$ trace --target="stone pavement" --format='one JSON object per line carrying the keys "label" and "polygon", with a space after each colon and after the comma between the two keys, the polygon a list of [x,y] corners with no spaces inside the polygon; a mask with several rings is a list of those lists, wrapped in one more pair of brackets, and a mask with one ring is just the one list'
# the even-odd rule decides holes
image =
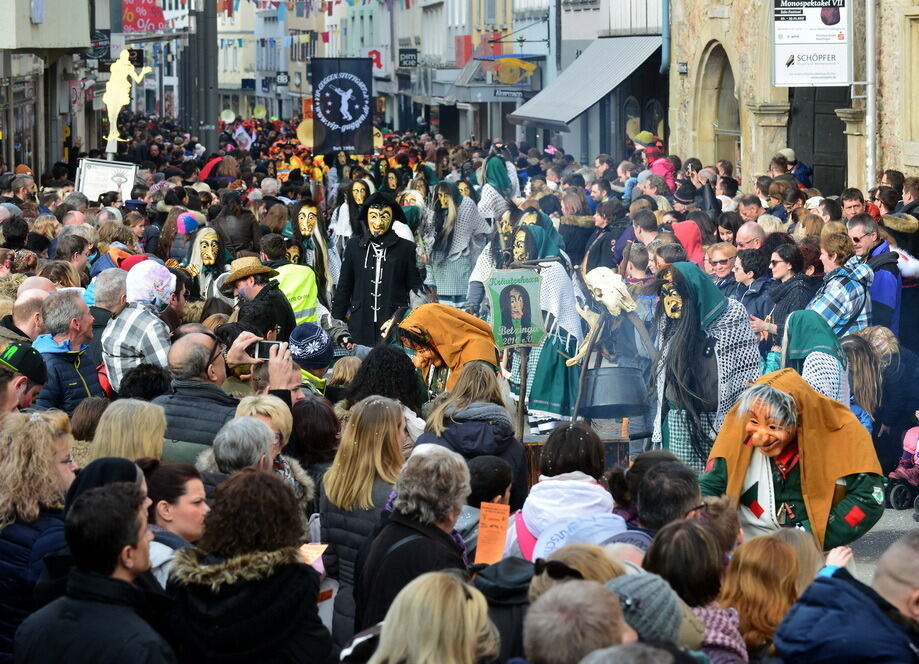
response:
{"label": "stone pavement", "polygon": [[902,535],[915,528],[919,528],[919,524],[913,518],[914,509],[900,510],[895,510],[888,508],[880,520],[869,533],[851,545],[854,551],[855,565],[854,574],[861,582],[870,583],[877,563],[881,555],[887,547]]}

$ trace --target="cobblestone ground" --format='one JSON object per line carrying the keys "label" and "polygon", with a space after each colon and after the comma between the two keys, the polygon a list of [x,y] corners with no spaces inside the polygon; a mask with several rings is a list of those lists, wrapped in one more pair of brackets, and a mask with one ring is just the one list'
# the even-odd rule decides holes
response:
{"label": "cobblestone ground", "polygon": [[881,519],[870,532],[852,545],[855,556],[855,564],[854,575],[864,583],[870,583],[878,560],[885,549],[900,536],[913,529],[919,528],[919,524],[913,518],[913,509],[901,510],[894,510],[888,508]]}

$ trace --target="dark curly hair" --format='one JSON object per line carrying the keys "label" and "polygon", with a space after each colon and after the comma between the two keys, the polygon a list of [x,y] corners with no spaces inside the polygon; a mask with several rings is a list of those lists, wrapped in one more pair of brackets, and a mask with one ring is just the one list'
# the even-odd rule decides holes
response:
{"label": "dark curly hair", "polygon": [[151,401],[156,397],[171,392],[171,374],[167,369],[151,364],[139,364],[125,372],[122,378],[117,398],[130,398]]}
{"label": "dark curly hair", "polygon": [[605,450],[597,433],[589,426],[582,422],[568,422],[553,430],[543,448],[540,463],[540,474],[551,477],[576,471],[580,471],[596,479],[602,477],[605,466]]}
{"label": "dark curly hair", "polygon": [[371,395],[382,396],[398,400],[417,414],[421,413],[422,396],[418,376],[412,362],[402,350],[393,346],[378,346],[373,349],[363,361],[346,394],[346,400],[352,405]]}
{"label": "dark curly hair", "polygon": [[330,402],[325,397],[309,396],[294,404],[292,409],[293,419],[293,430],[290,442],[285,450],[285,454],[291,455],[305,466],[318,462],[329,462],[334,460],[340,437],[341,425]]}
{"label": "dark curly hair", "polygon": [[246,468],[232,476],[218,487],[212,508],[205,521],[205,533],[197,546],[206,553],[227,558],[258,552],[268,552],[301,545],[304,535],[304,526],[297,500],[291,488],[275,474],[262,472],[252,468]]}

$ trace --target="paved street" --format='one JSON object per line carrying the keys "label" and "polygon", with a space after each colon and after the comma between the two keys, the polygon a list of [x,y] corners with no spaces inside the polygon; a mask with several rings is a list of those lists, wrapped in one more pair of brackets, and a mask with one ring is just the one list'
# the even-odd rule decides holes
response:
{"label": "paved street", "polygon": [[885,549],[894,541],[902,535],[915,528],[919,528],[919,524],[912,519],[913,509],[901,510],[886,509],[882,518],[868,534],[852,545],[855,555],[855,576],[865,583],[869,583],[871,579],[878,560]]}

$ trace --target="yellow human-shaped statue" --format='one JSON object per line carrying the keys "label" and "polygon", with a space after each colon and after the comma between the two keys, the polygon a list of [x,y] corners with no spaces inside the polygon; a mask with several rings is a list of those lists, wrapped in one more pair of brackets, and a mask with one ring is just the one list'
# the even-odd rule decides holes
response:
{"label": "yellow human-shaped statue", "polygon": [[106,85],[103,101],[107,110],[109,122],[109,135],[105,138],[110,142],[127,140],[121,138],[118,131],[117,120],[121,109],[130,103],[131,97],[131,81],[140,84],[144,77],[153,70],[148,66],[143,67],[138,75],[130,61],[130,55],[128,49],[123,49],[120,53],[118,59],[113,62],[110,68],[110,79]]}

